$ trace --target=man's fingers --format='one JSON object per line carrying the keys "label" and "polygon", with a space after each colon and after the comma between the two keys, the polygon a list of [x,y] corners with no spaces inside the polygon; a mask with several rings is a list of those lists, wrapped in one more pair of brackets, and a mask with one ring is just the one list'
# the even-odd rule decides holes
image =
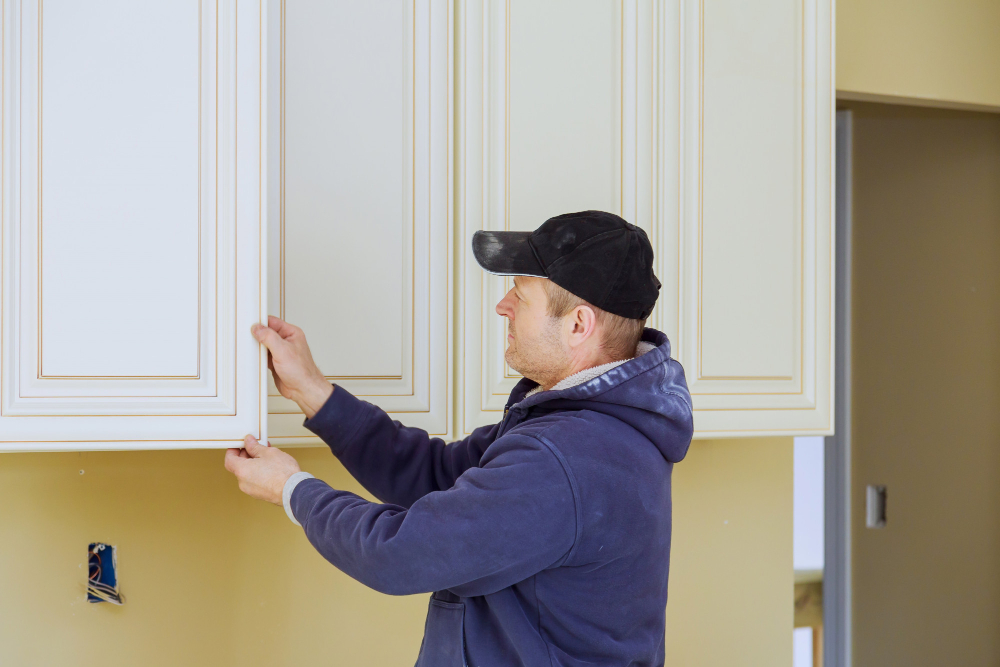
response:
{"label": "man's fingers", "polygon": [[256,323],[251,329],[251,332],[255,338],[257,340],[268,348],[269,352],[273,352],[276,347],[283,344],[283,338],[273,329]]}
{"label": "man's fingers", "polygon": [[278,331],[287,323],[280,318],[272,315],[271,314],[268,318],[267,326],[277,331]]}
{"label": "man's fingers", "polygon": [[224,465],[227,471],[235,474],[238,468],[241,464],[241,458],[240,453],[242,450],[234,448],[227,449],[225,454]]}
{"label": "man's fingers", "polygon": [[296,332],[298,329],[294,326],[275,316],[268,316],[268,327],[274,330],[283,338],[287,338]]}

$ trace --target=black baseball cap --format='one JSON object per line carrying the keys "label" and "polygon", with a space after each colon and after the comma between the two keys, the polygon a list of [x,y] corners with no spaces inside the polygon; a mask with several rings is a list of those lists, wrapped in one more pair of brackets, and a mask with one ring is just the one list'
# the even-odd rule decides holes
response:
{"label": "black baseball cap", "polygon": [[483,269],[494,274],[544,277],[596,307],[611,313],[631,319],[647,319],[655,304],[661,284],[653,273],[653,249],[644,231],[614,214],[592,210],[560,215],[549,219],[533,232],[501,231],[478,231],[473,235],[472,247],[475,258]]}

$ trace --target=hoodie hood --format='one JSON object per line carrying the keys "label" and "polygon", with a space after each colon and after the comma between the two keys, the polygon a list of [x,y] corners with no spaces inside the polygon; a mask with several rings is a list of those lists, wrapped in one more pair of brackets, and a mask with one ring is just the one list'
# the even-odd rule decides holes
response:
{"label": "hoodie hood", "polygon": [[508,409],[532,416],[567,410],[589,410],[609,415],[629,425],[641,433],[656,446],[667,461],[673,463],[682,460],[686,454],[693,434],[692,403],[682,366],[670,356],[670,343],[666,335],[652,328],[645,328],[641,340],[654,345],[651,350],[616,366],[596,377],[564,389],[537,392],[525,397],[538,384],[524,377],[509,396]]}

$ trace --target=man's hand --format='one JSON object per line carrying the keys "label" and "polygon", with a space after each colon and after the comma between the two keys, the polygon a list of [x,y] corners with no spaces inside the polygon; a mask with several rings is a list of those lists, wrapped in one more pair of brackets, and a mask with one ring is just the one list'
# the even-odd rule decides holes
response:
{"label": "man's hand", "polygon": [[282,505],[282,498],[285,482],[294,474],[301,471],[297,461],[290,455],[278,449],[260,445],[253,436],[248,435],[245,439],[243,449],[228,448],[225,455],[225,468],[236,476],[241,491],[255,498]]}
{"label": "man's hand", "polygon": [[302,330],[274,316],[269,316],[267,327],[256,323],[252,328],[253,336],[268,348],[268,365],[271,370],[277,388],[281,395],[296,402],[308,418],[313,417],[331,395],[334,387],[323,375],[314,362]]}

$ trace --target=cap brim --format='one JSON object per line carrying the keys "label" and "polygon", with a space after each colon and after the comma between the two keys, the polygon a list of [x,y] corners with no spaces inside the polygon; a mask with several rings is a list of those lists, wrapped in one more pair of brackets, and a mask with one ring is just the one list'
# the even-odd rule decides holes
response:
{"label": "cap brim", "polygon": [[472,237],[472,250],[478,264],[487,272],[499,275],[528,276],[546,277],[546,273],[536,258],[528,239],[532,232],[501,231],[477,231]]}

